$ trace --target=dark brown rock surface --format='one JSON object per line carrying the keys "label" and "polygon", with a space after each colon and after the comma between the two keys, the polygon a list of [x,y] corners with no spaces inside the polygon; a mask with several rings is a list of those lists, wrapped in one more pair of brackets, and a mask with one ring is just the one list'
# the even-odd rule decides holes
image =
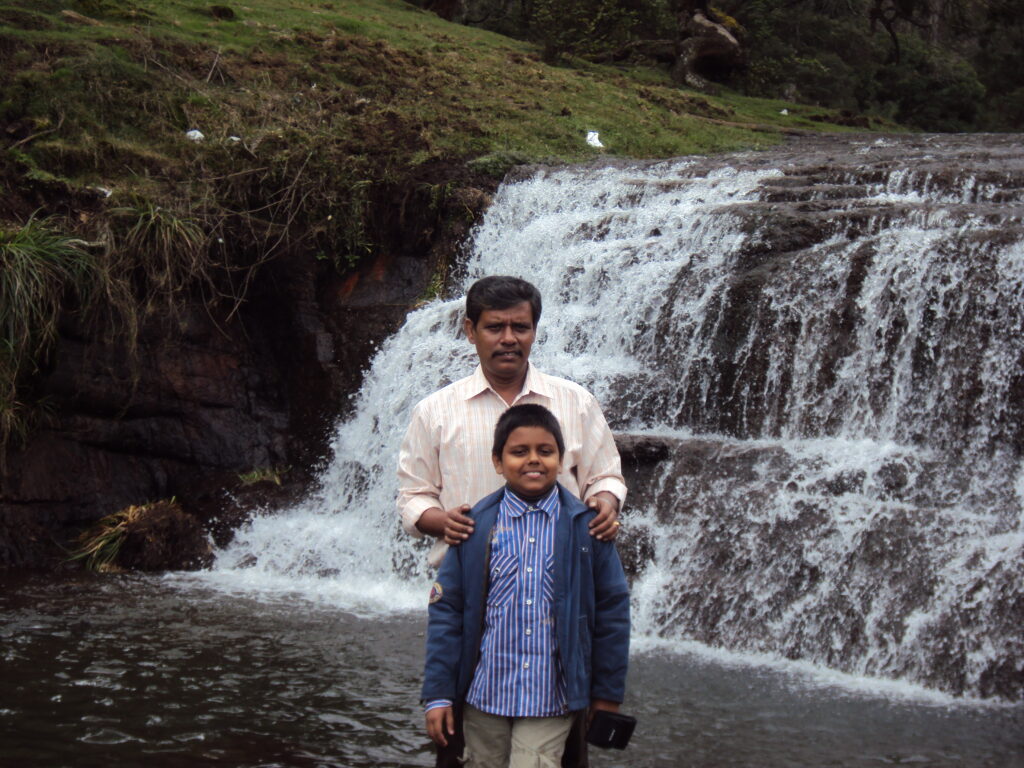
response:
{"label": "dark brown rock surface", "polygon": [[262,469],[282,470],[285,480],[300,489],[325,457],[331,425],[348,409],[348,395],[358,389],[364,371],[378,344],[398,328],[473,221],[462,202],[459,216],[444,226],[424,229],[423,218],[409,212],[406,227],[396,223],[379,256],[358,270],[341,275],[331,262],[305,254],[284,254],[260,268],[240,309],[194,301],[148,318],[133,349],[122,335],[66,317],[48,368],[39,378],[39,392],[47,414],[23,447],[10,449],[0,479],[0,568],[54,567],[66,556],[56,544],[69,541],[83,525],[122,508],[173,497],[206,519],[245,516],[223,491],[240,489],[239,475]]}

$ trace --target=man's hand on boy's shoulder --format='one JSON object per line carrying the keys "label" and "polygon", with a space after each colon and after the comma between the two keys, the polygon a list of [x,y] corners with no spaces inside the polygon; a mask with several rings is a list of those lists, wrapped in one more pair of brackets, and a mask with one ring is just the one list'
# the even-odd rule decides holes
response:
{"label": "man's hand on boy's shoulder", "polygon": [[474,527],[474,520],[466,515],[470,509],[468,503],[452,509],[447,510],[444,531],[444,541],[451,546],[457,546],[467,539],[472,534]]}
{"label": "man's hand on boy's shoulder", "polygon": [[617,536],[620,526],[618,519],[619,501],[611,492],[602,491],[587,499],[586,504],[598,513],[589,525],[590,534],[601,541],[611,541]]}
{"label": "man's hand on boy's shoulder", "polygon": [[466,540],[473,531],[474,521],[466,515],[470,510],[470,506],[466,503],[448,510],[443,510],[439,507],[435,507],[425,510],[415,525],[421,532],[441,538],[449,545],[456,546]]}
{"label": "man's hand on boy's shoulder", "polygon": [[455,726],[453,710],[451,706],[433,708],[426,712],[426,726],[428,735],[434,743],[441,747],[447,746],[448,742],[447,737],[455,734]]}

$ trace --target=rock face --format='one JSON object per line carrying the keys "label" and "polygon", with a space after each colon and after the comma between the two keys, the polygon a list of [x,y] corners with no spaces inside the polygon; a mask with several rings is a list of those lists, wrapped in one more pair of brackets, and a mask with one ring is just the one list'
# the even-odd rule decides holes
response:
{"label": "rock face", "polygon": [[980,536],[958,507],[949,504],[943,464],[891,448],[860,463],[829,464],[829,456],[844,450],[839,442],[831,448],[706,438],[689,439],[620,435],[618,439],[631,496],[620,548],[630,573],[663,574],[669,587],[655,602],[650,619],[660,635],[696,640],[716,647],[776,654],[855,674],[908,679],[953,693],[1018,700],[1024,697],[1024,648],[1019,629],[1024,621],[1024,547],[1019,536],[992,539]]}
{"label": "rock face", "polygon": [[239,312],[193,303],[148,319],[133,350],[122,337],[66,319],[39,392],[49,415],[21,450],[10,450],[0,482],[0,568],[42,567],[60,561],[56,543],[66,540],[73,529],[129,505],[175,497],[189,510],[215,517],[224,503],[222,490],[238,486],[239,474],[270,468],[288,471],[285,478],[301,485],[324,455],[331,424],[349,408],[348,395],[359,387],[364,369],[377,344],[400,326],[408,309],[423,294],[437,265],[445,260],[467,224],[463,200],[455,225],[426,233],[393,231],[398,245],[357,272],[340,276],[330,264],[301,253],[283,256],[261,268]]}

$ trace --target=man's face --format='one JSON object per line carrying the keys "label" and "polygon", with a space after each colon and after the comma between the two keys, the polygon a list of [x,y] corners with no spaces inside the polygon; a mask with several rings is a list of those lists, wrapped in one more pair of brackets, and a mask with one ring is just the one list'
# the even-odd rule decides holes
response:
{"label": "man's face", "polygon": [[532,345],[536,335],[530,303],[525,301],[506,309],[489,309],[483,310],[475,326],[468,317],[464,323],[465,332],[470,342],[475,345],[484,372],[489,380],[501,382],[514,382],[524,375]]}

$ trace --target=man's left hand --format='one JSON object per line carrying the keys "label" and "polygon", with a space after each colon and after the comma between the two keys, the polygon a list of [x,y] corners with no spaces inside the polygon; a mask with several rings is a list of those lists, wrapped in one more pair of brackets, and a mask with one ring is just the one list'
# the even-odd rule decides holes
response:
{"label": "man's left hand", "polygon": [[596,517],[589,524],[590,534],[602,541],[611,541],[617,536],[620,525],[618,521],[618,513],[619,503],[617,498],[609,492],[602,491],[587,499],[586,504],[597,512]]}
{"label": "man's left hand", "polygon": [[591,699],[591,705],[587,714],[587,720],[588,726],[594,715],[597,710],[603,710],[615,713],[619,712],[620,708],[620,703],[601,699]]}

